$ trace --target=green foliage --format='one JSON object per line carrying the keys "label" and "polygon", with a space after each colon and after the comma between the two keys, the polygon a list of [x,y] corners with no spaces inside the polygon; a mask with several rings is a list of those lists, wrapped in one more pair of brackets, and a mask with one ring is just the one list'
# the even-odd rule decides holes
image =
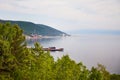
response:
{"label": "green foliage", "polygon": [[100,70],[99,72],[96,68],[92,67],[90,76],[89,80],[103,80],[102,77],[102,73],[101,75]]}
{"label": "green foliage", "polygon": [[31,75],[31,80],[52,80],[53,78],[53,70],[54,60],[52,56],[51,56],[49,52],[47,52],[43,51],[42,47],[37,43],[35,43],[35,48],[33,49],[31,49],[31,54],[34,56],[31,56],[35,58],[32,58],[36,60],[31,61],[30,74],[31,72],[30,77]]}
{"label": "green foliage", "polygon": [[78,63],[70,59],[71,58],[67,55],[63,56],[62,58],[58,58],[57,62],[56,60],[55,62],[54,59],[50,54],[50,52],[44,51],[42,47],[39,43],[35,43],[34,48],[27,48],[26,45],[25,38],[23,35],[23,30],[20,29],[18,25],[11,25],[10,23],[6,23],[4,24],[0,24],[0,80],[120,80],[120,75],[113,74],[111,75],[106,69],[103,65],[99,64],[98,63],[98,67],[92,67],[91,71],[87,69],[85,65],[82,64],[82,62]]}
{"label": "green foliage", "polygon": [[120,74],[111,74],[110,79],[111,80],[120,80]]}
{"label": "green foliage", "polygon": [[74,61],[70,59],[68,55],[65,56],[63,56],[60,60],[59,58],[55,64],[54,68],[55,76],[55,80],[78,80],[79,79],[80,71],[79,67]]}
{"label": "green foliage", "polygon": [[88,80],[89,79],[89,75],[90,73],[88,69],[87,69],[85,65],[84,66],[82,62],[80,62],[79,64],[78,62],[79,69],[80,67],[80,71],[79,80]]}
{"label": "green foliage", "polygon": [[[19,72],[23,64],[23,62],[22,62],[26,56],[25,57],[26,53],[25,53],[27,49],[24,48],[26,48],[25,43],[25,38],[22,33],[24,32],[17,26],[19,25],[12,25],[9,23],[5,23],[7,24],[0,24],[0,69],[1,75],[5,76],[6,74],[10,76],[9,77],[8,79],[13,78],[11,79],[19,80],[21,79],[15,79],[19,77],[15,77],[15,75],[19,75],[20,77],[20,71],[18,74],[18,70]],[[22,79],[22,75],[20,78]],[[2,74],[4,73],[5,75]],[[1,78],[2,80],[2,77]]]}
{"label": "green foliage", "polygon": [[104,65],[98,64],[97,70],[102,74],[102,76],[103,80],[110,80],[110,74],[106,69]]}
{"label": "green foliage", "polygon": [[90,80],[110,80],[110,74],[106,69],[104,65],[98,64],[98,67],[94,68],[93,66],[92,68],[90,72],[91,72],[90,75]]}

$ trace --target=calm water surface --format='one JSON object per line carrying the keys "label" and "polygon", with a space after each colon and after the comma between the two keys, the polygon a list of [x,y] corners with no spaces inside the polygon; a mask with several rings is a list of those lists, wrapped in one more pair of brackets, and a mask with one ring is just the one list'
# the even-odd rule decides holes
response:
{"label": "calm water surface", "polygon": [[[120,35],[87,35],[83,34],[85,35],[79,35],[67,37],[52,38],[40,39],[36,41],[40,42],[43,47],[48,47],[55,46],[57,48],[64,48],[64,52],[51,52],[51,54],[55,59],[55,61],[58,57],[62,57],[62,56],[67,54],[69,55],[71,59],[75,60],[77,62],[83,62],[83,64],[87,66],[89,69],[93,66],[97,66],[98,63],[105,65],[108,71],[112,73],[119,73],[120,75]],[[30,46],[34,46],[33,45],[35,41],[31,40],[28,41],[28,42]]]}

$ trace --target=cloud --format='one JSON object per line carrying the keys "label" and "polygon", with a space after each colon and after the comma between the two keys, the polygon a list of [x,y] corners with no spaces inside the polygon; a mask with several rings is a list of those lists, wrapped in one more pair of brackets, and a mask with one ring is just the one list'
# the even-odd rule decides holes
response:
{"label": "cloud", "polygon": [[[36,22],[40,22],[39,21],[43,23],[54,27],[63,30],[70,30],[87,29],[112,29],[116,30],[118,29],[120,30],[120,10],[120,1],[118,0],[13,0],[13,2],[9,0],[2,0],[0,4],[0,10],[3,10],[16,12],[24,14],[34,15],[38,16],[38,19],[34,19],[34,16],[33,18]],[[44,16],[44,18],[42,17],[40,16]]]}

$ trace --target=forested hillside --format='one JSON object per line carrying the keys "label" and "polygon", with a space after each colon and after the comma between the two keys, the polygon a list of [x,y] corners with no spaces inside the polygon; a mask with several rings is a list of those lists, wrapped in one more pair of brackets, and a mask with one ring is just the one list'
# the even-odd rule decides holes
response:
{"label": "forested hillside", "polygon": [[23,32],[18,25],[13,25],[8,23],[4,24],[1,24],[0,22],[0,80],[120,80],[120,75],[118,74],[113,74],[109,73],[103,65],[99,64],[98,65],[97,67],[93,67],[89,70],[82,62],[77,63],[69,58],[69,55],[66,55],[56,61],[54,59],[50,54],[50,52],[47,52],[43,50],[41,45],[37,43],[35,43],[35,48],[27,48],[26,46],[25,37],[23,34]]}
{"label": "forested hillside", "polygon": [[30,22],[22,21],[18,21],[4,20],[0,20],[1,23],[11,22],[9,23],[14,24],[18,24],[23,31],[24,29],[24,33],[28,35],[30,35],[32,33],[33,34],[37,34],[45,36],[62,36],[63,34],[67,35],[67,34],[63,32],[53,28],[52,27],[41,24],[37,24]]}

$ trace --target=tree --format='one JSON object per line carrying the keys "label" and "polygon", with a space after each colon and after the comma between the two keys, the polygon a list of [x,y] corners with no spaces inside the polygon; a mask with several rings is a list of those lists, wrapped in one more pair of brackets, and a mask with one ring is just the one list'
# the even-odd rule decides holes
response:
{"label": "tree", "polygon": [[104,65],[100,64],[98,64],[97,70],[100,71],[101,75],[102,73],[103,80],[110,80],[110,74],[106,69]]}
{"label": "tree", "polygon": [[110,80],[110,74],[106,69],[104,65],[98,64],[98,66],[96,68],[92,67],[90,75],[90,80]]}
{"label": "tree", "polygon": [[[25,42],[25,38],[22,33],[23,31],[17,26],[19,25],[11,25],[10,23],[6,23],[4,24],[0,24],[0,70],[1,74],[0,75],[2,75],[5,76],[6,74],[10,77],[7,79],[14,79],[16,78],[15,75],[20,75],[20,71],[22,70],[20,70],[23,65],[23,62],[22,62],[26,56],[27,53],[26,52],[27,48],[26,50]],[[19,70],[19,74],[18,72]],[[3,74],[4,72],[4,75]],[[22,76],[21,77],[22,79]]]}
{"label": "tree", "polygon": [[0,27],[0,31],[1,35],[0,33],[0,39],[4,41],[8,41],[10,46],[10,50],[13,55],[15,55],[16,59],[20,60],[18,61],[22,60],[23,56],[24,54],[25,56],[25,52],[24,52],[26,47],[25,38],[25,36],[23,34],[23,30],[20,29],[18,25],[14,24],[16,25],[12,25],[9,23],[5,23],[7,24],[1,24]]}
{"label": "tree", "polygon": [[84,66],[82,62],[81,62],[79,63],[78,64],[78,65],[80,69],[80,71],[79,80],[88,80],[89,78],[89,73],[90,73],[88,69],[87,69],[85,65]]}
{"label": "tree", "polygon": [[120,80],[120,74],[111,74],[110,76],[110,80]]}
{"label": "tree", "polygon": [[95,68],[93,66],[90,72],[90,75],[89,80],[103,80],[102,75],[100,72],[101,71],[99,71]]}
{"label": "tree", "polygon": [[[4,41],[0,40],[0,80],[6,80],[4,79],[8,80],[6,79],[11,80],[13,79],[9,76],[11,76],[11,72],[16,68],[16,63],[14,61],[15,57],[10,53],[10,44],[6,41]],[[1,75],[2,75],[2,76],[1,77]]]}
{"label": "tree", "polygon": [[32,60],[30,72],[31,74],[32,72],[31,77],[32,75],[31,79],[33,80],[37,79],[35,80],[55,80],[52,78],[54,78],[53,74],[53,70],[54,60],[52,56],[51,56],[49,52],[47,52],[43,51],[42,45],[41,47],[38,43],[35,43],[35,48],[32,48],[31,51],[33,53],[30,53],[34,55],[34,59],[37,59],[33,61]]}
{"label": "tree", "polygon": [[74,61],[70,59],[68,55],[65,56],[63,56],[60,60],[59,58],[55,64],[54,69],[55,76],[55,80],[78,80],[79,78],[79,72],[80,74],[79,70],[80,71],[79,67]]}

